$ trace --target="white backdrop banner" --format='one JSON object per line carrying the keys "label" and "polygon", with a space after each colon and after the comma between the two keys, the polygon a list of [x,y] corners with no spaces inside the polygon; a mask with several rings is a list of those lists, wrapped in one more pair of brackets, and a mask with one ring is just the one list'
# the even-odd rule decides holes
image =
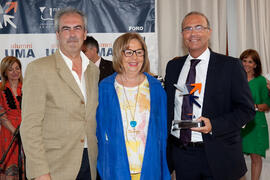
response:
{"label": "white backdrop banner", "polygon": [[89,35],[93,36],[99,42],[100,48],[100,55],[106,59],[112,60],[112,46],[115,39],[124,32],[139,32],[144,38],[148,48],[151,67],[151,72],[157,74],[158,70],[157,35],[156,28],[155,0],[79,0],[59,0],[55,1],[47,0],[25,0],[21,1],[7,0],[3,0],[0,5],[0,58],[2,59],[6,56],[15,56],[22,61],[23,73],[28,63],[38,58],[50,55],[55,52],[58,46],[54,30],[54,15],[59,9],[70,6],[78,9],[84,12],[88,20],[87,30]]}

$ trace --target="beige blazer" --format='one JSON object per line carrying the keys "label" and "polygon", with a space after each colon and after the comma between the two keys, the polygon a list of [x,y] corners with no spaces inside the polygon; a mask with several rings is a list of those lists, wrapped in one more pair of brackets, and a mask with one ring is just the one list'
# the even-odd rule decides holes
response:
{"label": "beige blazer", "polygon": [[95,118],[98,101],[98,89],[99,71],[97,67],[90,61],[85,73],[87,101],[86,106],[81,91],[58,50],[56,53],[50,56],[39,59],[32,62],[27,66],[23,86],[22,115],[22,121],[20,131],[24,150],[26,157],[26,173],[29,179],[45,174],[50,173],[53,180],[75,180],[80,168],[84,146],[85,135],[87,137],[88,149],[92,180],[96,179],[97,140],[96,137],[96,122]]}

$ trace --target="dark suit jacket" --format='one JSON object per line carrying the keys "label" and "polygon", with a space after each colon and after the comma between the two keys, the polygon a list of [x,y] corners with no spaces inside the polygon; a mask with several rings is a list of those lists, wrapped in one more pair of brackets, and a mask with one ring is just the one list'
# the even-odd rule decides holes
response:
{"label": "dark suit jacket", "polygon": [[105,78],[106,77],[114,73],[113,67],[112,65],[112,61],[106,60],[102,58],[101,57],[101,61],[99,67],[100,73],[99,82]]}
{"label": "dark suit jacket", "polygon": [[[247,170],[244,158],[242,152],[242,140],[240,134],[241,127],[251,120],[252,120],[255,114],[254,105],[248,84],[245,72],[240,61],[241,60],[212,52],[211,53],[207,73],[203,103],[202,116],[209,118],[212,125],[212,134],[202,134],[203,140],[205,144],[205,150],[209,165],[214,178],[218,180],[229,180],[236,179],[244,175]],[[170,131],[174,114],[175,87],[172,85],[177,83],[180,72],[186,60],[187,56],[183,56],[169,61],[166,69],[165,84],[165,89],[167,93],[168,103],[168,130]],[[174,158],[168,156],[168,163],[170,166],[170,158]]]}

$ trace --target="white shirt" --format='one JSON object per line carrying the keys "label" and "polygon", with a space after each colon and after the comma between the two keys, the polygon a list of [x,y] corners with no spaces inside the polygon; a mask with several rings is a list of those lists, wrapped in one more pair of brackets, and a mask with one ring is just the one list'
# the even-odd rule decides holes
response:
{"label": "white shirt", "polygon": [[[81,79],[79,79],[79,77],[76,72],[72,70],[72,60],[63,54],[59,48],[60,53],[69,69],[71,72],[74,78],[77,83],[77,84],[81,91],[84,98],[85,104],[84,102],[85,106],[87,101],[86,88],[85,81],[85,77],[84,75],[88,65],[89,65],[89,60],[83,52],[80,52],[80,54],[82,61],[82,72]],[[85,141],[84,148],[86,148],[88,147],[87,142],[87,138],[85,135]]]}
{"label": "white shirt", "polygon": [[[198,91],[195,92],[194,95],[200,97],[196,99],[195,99],[201,106],[201,108],[194,104],[193,105],[193,115],[195,115],[194,119],[198,119],[202,114],[203,102],[205,87],[206,78],[208,67],[210,56],[210,51],[208,48],[197,58],[193,58],[190,54],[187,58],[180,73],[178,80],[177,85],[181,87],[184,87],[190,67],[190,60],[193,59],[198,59],[202,60],[196,65],[196,76],[195,83],[200,83],[202,84],[201,93]],[[183,96],[181,95],[179,90],[176,90],[175,97],[174,118],[176,120],[181,120],[181,116],[182,106]],[[191,142],[198,142],[203,141],[202,136],[200,132],[191,131]],[[176,130],[172,131],[171,129],[171,134],[178,138],[180,138],[180,130]],[[174,122],[171,123],[174,124]],[[177,129],[177,124],[176,127]]]}
{"label": "white shirt", "polygon": [[100,66],[101,58],[101,56],[98,60],[98,61],[95,62],[95,64],[98,68]]}

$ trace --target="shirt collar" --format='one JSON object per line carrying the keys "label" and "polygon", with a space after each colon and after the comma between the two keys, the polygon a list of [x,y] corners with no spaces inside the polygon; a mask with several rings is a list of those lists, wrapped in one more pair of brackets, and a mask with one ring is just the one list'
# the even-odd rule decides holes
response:
{"label": "shirt collar", "polygon": [[209,61],[210,57],[210,51],[208,47],[199,57],[195,58],[193,58],[189,53],[188,58],[189,60],[194,59],[199,59],[203,61]]}
{"label": "shirt collar", "polygon": [[95,63],[95,64],[98,68],[100,66],[101,58],[101,56]]}
{"label": "shirt collar", "polygon": [[[89,64],[89,60],[86,56],[82,51],[80,51],[80,55],[82,60],[82,72],[85,72],[86,69]],[[72,71],[72,60],[62,53],[62,52],[59,48],[59,51],[61,55],[66,63],[69,69]]]}

